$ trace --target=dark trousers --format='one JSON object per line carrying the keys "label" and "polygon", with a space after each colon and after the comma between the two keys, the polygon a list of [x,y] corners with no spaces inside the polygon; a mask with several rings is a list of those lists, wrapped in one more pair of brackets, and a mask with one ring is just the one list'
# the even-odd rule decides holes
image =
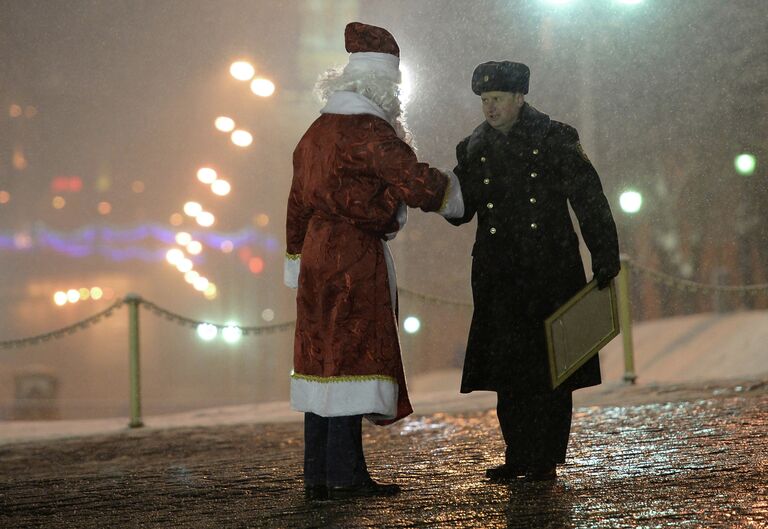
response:
{"label": "dark trousers", "polygon": [[505,462],[510,465],[518,465],[529,468],[545,467],[565,462],[566,453],[570,431],[572,412],[572,391],[558,389],[551,392],[540,394],[528,394],[498,393],[497,414],[503,437],[506,443]]}
{"label": "dark trousers", "polygon": [[326,485],[331,486],[349,486],[363,483],[368,480],[369,476],[363,452],[362,441],[362,416],[324,417],[311,413],[305,413],[304,425],[305,433],[304,479],[306,486]]}

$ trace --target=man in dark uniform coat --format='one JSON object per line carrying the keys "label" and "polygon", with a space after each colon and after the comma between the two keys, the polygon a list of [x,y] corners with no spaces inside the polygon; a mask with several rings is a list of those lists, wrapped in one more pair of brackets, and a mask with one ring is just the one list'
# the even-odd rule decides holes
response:
{"label": "man in dark uniform coat", "polygon": [[573,208],[592,259],[594,277],[600,288],[605,288],[620,269],[617,231],[597,173],[582,148],[575,128],[553,120],[524,101],[529,85],[529,68],[523,64],[505,61],[480,64],[472,75],[472,91],[481,97],[485,121],[457,146],[456,174],[460,181],[465,210],[461,218],[447,219],[457,226],[477,217],[477,232],[472,254],[472,284],[474,309],[464,365],[461,393],[482,390],[498,392],[498,418],[506,445],[505,464],[485,472],[492,481],[504,481],[523,476],[530,480],[555,480],[557,463],[564,463],[571,424],[573,390],[601,383],[599,359],[596,355],[554,391],[551,386],[543,321],[586,284],[578,241],[568,209],[568,202]]}

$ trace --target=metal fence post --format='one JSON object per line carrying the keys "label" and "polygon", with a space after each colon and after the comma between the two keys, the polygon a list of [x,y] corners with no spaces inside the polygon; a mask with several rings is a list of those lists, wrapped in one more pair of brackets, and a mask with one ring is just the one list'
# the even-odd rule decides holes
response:
{"label": "metal fence post", "polygon": [[625,370],[623,378],[625,382],[634,384],[637,377],[635,373],[633,344],[631,327],[632,323],[630,305],[630,286],[629,282],[630,264],[629,256],[621,255],[621,268],[617,278],[618,296],[618,312],[623,344]]}
{"label": "metal fence post", "polygon": [[135,294],[128,294],[125,298],[125,302],[128,306],[129,310],[129,366],[130,388],[130,418],[129,427],[134,428],[143,426],[141,415],[140,374],[140,353],[139,330],[139,305],[142,300],[140,296]]}

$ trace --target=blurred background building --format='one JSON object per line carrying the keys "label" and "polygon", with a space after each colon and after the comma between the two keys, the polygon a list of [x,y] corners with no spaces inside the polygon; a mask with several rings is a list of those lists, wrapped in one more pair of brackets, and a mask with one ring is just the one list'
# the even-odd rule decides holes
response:
{"label": "blurred background building", "polygon": [[[389,28],[401,45],[408,117],[421,159],[439,167],[453,168],[455,145],[483,120],[478,99],[468,87],[472,69],[481,61],[510,59],[528,63],[533,71],[528,101],[554,118],[575,125],[601,177],[619,227],[622,249],[639,266],[698,283],[742,285],[768,282],[766,143],[768,136],[768,34],[763,30],[768,5],[760,0],[558,0],[425,0],[420,2],[359,0],[222,0],[74,0],[54,3],[37,0],[10,0],[0,10],[0,341],[46,334],[101,312],[129,293],[137,293],[169,311],[194,320],[267,327],[295,319],[294,294],[282,285],[285,210],[293,148],[321,106],[311,92],[318,73],[346,62],[342,32],[348,21],[359,20]],[[292,328],[250,336],[204,337],[193,328],[142,310],[141,331],[144,409],[149,413],[286,398],[292,359]],[[0,349],[0,418],[93,417],[128,413],[127,312],[123,307],[94,325],[24,347]],[[407,227],[393,243],[401,290],[401,320],[410,319],[401,340],[408,375],[461,364],[471,310],[469,271],[474,224],[455,229],[438,217],[412,210]],[[766,297],[677,288],[633,272],[633,311],[637,320],[703,312],[767,308]]]}

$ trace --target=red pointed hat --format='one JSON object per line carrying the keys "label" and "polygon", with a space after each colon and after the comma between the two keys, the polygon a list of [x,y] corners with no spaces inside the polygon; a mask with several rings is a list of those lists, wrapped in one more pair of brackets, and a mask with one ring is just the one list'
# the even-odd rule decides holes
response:
{"label": "red pointed hat", "polygon": [[350,53],[372,52],[389,54],[399,58],[399,48],[394,38],[386,29],[358,22],[350,22],[345,29],[345,49]]}

